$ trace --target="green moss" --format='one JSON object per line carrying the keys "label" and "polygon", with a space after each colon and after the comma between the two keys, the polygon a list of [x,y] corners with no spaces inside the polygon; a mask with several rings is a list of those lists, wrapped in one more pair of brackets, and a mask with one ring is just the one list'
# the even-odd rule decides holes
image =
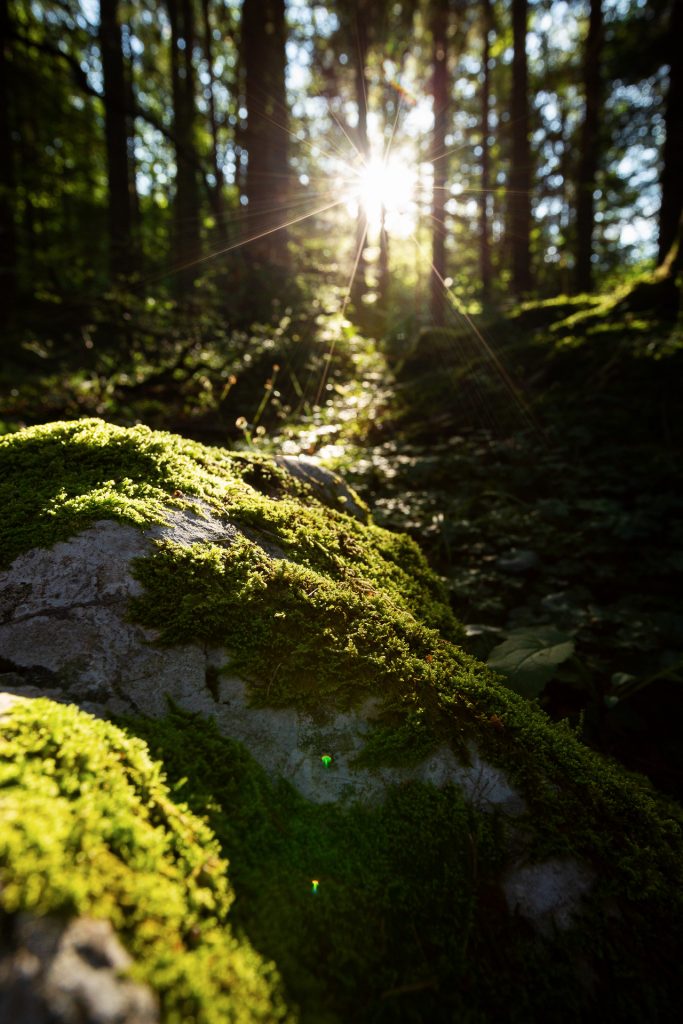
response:
{"label": "green moss", "polygon": [[[350,704],[371,693],[385,697],[390,725],[420,720],[420,744],[426,735],[458,745],[467,732],[519,783],[530,803],[549,820],[556,821],[554,786],[577,793],[570,817],[575,824],[573,846],[586,852],[595,822],[606,814],[618,834],[620,821],[641,813],[642,829],[656,835],[673,816],[647,790],[590,753],[574,736],[551,725],[544,715],[498,683],[491,672],[452,643],[461,633],[442,599],[443,591],[412,541],[321,506],[306,486],[264,462],[138,427],[128,430],[92,420],[32,428],[0,440],[1,486],[19,495],[15,502],[6,497],[2,526],[6,548],[15,551],[69,533],[105,515],[131,522],[150,522],[189,496],[200,497],[244,531],[224,547],[206,542],[185,547],[167,541],[137,567],[146,592],[131,607],[136,620],[159,629],[164,644],[195,642],[228,646],[233,653],[236,667],[251,681],[254,700],[274,704],[300,703],[313,710],[324,704]],[[265,495],[246,481],[250,478],[266,488]],[[583,791],[592,779],[590,797]]]}
{"label": "green moss", "polygon": [[[668,913],[652,894],[634,892],[625,901],[622,869],[601,864],[607,880],[599,885],[585,914],[569,932],[540,939],[523,920],[508,913],[500,884],[510,842],[503,820],[465,805],[458,790],[411,783],[390,790],[384,803],[376,807],[309,804],[287,783],[270,781],[241,745],[220,736],[213,724],[174,709],[165,720],[129,722],[129,727],[143,734],[195,811],[207,815],[229,861],[236,897],[233,915],[262,955],[277,962],[290,1000],[301,1007],[301,1024],[341,1024],[345,1022],[457,1022],[582,1020],[597,1012],[607,1020],[619,1022],[674,1018],[680,985],[676,911]],[[588,958],[592,980],[585,987],[577,981]],[[648,854],[653,857],[658,840],[650,839]],[[626,833],[634,824],[633,816],[622,822]],[[531,828],[529,820],[514,827]]]}
{"label": "green moss", "polygon": [[5,512],[0,523],[0,549],[4,566],[24,551],[66,539],[100,519],[107,518],[142,526],[162,521],[168,507],[197,507],[190,500],[198,497],[237,524],[257,530],[259,541],[278,545],[284,553],[293,552],[302,564],[345,581],[359,592],[369,592],[378,585],[401,607],[420,612],[420,617],[457,638],[460,629],[443,602],[445,592],[414,543],[373,526],[366,527],[350,517],[321,506],[313,489],[259,455],[244,455],[206,446],[141,426],[127,430],[93,419],[34,427],[0,438],[0,496]]}
{"label": "green moss", "polygon": [[[102,517],[142,525],[162,520],[165,509],[199,498],[246,532],[226,548],[204,543],[187,548],[168,542],[138,567],[147,592],[132,608],[138,621],[160,628],[162,643],[198,641],[226,644],[235,652],[236,666],[252,679],[261,699],[279,703],[330,699],[349,702],[379,683],[386,689],[393,679],[403,689],[428,682],[431,647],[442,642],[433,630],[457,640],[462,632],[443,600],[443,588],[412,541],[321,506],[308,486],[262,460],[207,447],[139,427],[127,430],[94,420],[32,428],[0,441],[3,486],[18,495],[1,527],[8,559],[23,549],[65,538]],[[281,656],[277,665],[272,660],[272,643],[278,643]],[[406,658],[417,651],[421,656],[407,665]],[[249,480],[267,490],[263,494]]]}
{"label": "green moss", "polygon": [[130,432],[93,421],[35,427],[0,439],[0,463],[2,470],[0,493],[7,511],[0,526],[4,564],[8,563],[18,554],[34,546],[48,546],[69,536],[100,518],[110,517],[137,524],[161,521],[163,505],[170,485],[160,487],[160,479],[178,477],[178,467],[166,456],[160,464],[157,458],[160,448],[149,431],[145,437],[139,430]]}
{"label": "green moss", "polygon": [[[571,337],[575,345],[581,336],[594,335],[602,330],[626,334],[653,329],[662,318],[661,299],[667,295],[668,280],[663,279],[660,269],[641,275],[608,292],[590,298],[583,296],[577,298],[587,300],[587,305],[553,323],[550,329],[550,334],[564,340]],[[638,321],[633,314],[649,313],[649,319]]]}
{"label": "green moss", "polygon": [[[364,756],[371,763],[413,760],[439,742],[461,750],[467,737],[520,788],[529,811],[516,825],[536,857],[570,856],[597,867],[594,909],[568,936],[542,944],[500,909],[501,838],[496,821],[467,810],[456,790],[411,785],[395,791],[382,808],[311,807],[286,786],[271,785],[241,749],[202,724],[180,721],[135,726],[152,739],[201,812],[207,811],[230,859],[238,897],[233,911],[260,952],[278,963],[293,999],[301,1002],[311,1024],[348,1019],[401,1020],[554,1019],[567,1006],[578,1020],[587,1005],[585,992],[570,988],[586,941],[595,950],[606,1011],[610,986],[619,986],[620,1020],[650,1018],[654,1006],[665,1020],[677,985],[676,951],[683,940],[683,815],[644,784],[586,749],[575,736],[499,683],[495,675],[455,645],[461,631],[444,602],[441,586],[412,542],[323,507],[308,489],[266,463],[139,428],[128,431],[89,421],[33,429],[0,441],[1,486],[20,492],[16,506],[5,493],[4,539],[9,554],[63,538],[102,516],[142,524],[160,519],[167,508],[199,497],[239,529],[223,546],[207,542],[185,547],[167,541],[135,566],[144,591],[130,608],[135,620],[159,630],[161,642],[227,646],[256,703],[301,706],[312,712],[355,704],[368,695],[381,696],[383,716]],[[33,892],[41,861],[33,859],[13,891]],[[34,904],[40,911],[60,905],[57,894],[42,904],[39,885]],[[55,833],[67,864],[71,832]],[[122,888],[105,912],[132,903]],[[495,956],[502,943],[514,949],[502,966]],[[618,906],[618,925],[606,918],[610,906]],[[226,898],[211,920],[224,922]],[[508,1011],[510,985],[515,991],[514,1013]],[[11,855],[14,872],[19,849],[15,838]],[[317,895],[309,891],[313,877],[321,882]],[[101,893],[92,902],[106,910]]]}
{"label": "green moss", "polygon": [[419,764],[438,744],[439,736],[428,722],[422,708],[415,708],[401,714],[385,715],[383,724],[372,729],[360,754],[356,755],[353,764],[358,767],[370,767],[378,765],[394,765],[404,767]]}
{"label": "green moss", "polygon": [[229,913],[233,895],[217,842],[205,823],[171,798],[158,764],[152,761],[145,745],[119,729],[70,707],[39,700],[17,705],[2,725],[0,746],[0,908],[10,914],[22,910],[63,915],[85,914],[110,920],[135,959],[134,975],[159,992],[165,1024],[203,1024],[283,1020],[287,1017],[276,973],[232,927]]}
{"label": "green moss", "polygon": [[[672,1018],[678,989],[676,934],[662,930],[661,908],[652,893],[632,892],[632,906],[624,902],[620,877],[595,894],[593,908],[572,932],[540,940],[523,921],[508,915],[499,885],[508,845],[502,820],[467,807],[457,789],[408,784],[390,790],[384,803],[375,807],[309,804],[286,783],[270,781],[241,745],[219,735],[213,723],[173,710],[165,720],[129,722],[125,727],[145,737],[173,780],[170,791],[142,741],[72,708],[40,700],[16,708],[4,723],[0,751],[0,905],[7,914],[24,909],[39,913],[85,913],[110,919],[135,958],[135,976],[160,992],[164,1022],[274,1021],[286,1018],[285,1001],[300,1008],[301,1024],[342,1024],[347,1021],[516,1022],[583,1019],[596,1008],[608,1021]],[[575,980],[588,943],[593,979],[586,989]],[[603,911],[621,896],[616,917]]]}
{"label": "green moss", "polygon": [[270,558],[258,545],[243,539],[225,549],[205,545],[183,548],[169,544],[138,566],[145,593],[133,603],[133,615],[146,625],[156,627],[167,642],[193,641],[226,646],[235,653],[232,667],[251,681],[254,700],[271,704],[301,704],[310,709],[345,706],[370,693],[385,696],[385,718],[368,744],[367,763],[418,757],[439,741],[461,750],[464,736],[474,736],[479,747],[518,785],[529,805],[538,856],[574,854],[588,861],[611,861],[613,875],[631,891],[634,878],[642,896],[653,893],[664,900],[673,876],[683,882],[680,858],[682,812],[658,798],[644,781],[633,777],[586,749],[568,729],[553,725],[541,711],[498,683],[495,675],[392,601],[382,589],[367,596],[299,563]]}
{"label": "green moss", "polygon": [[[3,565],[9,564],[18,554],[37,546],[51,546],[105,517],[141,526],[163,521],[164,510],[169,506],[180,507],[186,504],[184,497],[200,497],[217,506],[235,490],[251,490],[240,483],[242,476],[259,457],[241,457],[220,449],[212,449],[169,434],[151,431],[147,427],[121,428],[94,418],[74,422],[56,423],[32,427],[0,438],[0,494],[5,512],[0,523],[0,541]],[[284,472],[272,467],[271,473],[285,492],[300,493],[300,485]]]}
{"label": "green moss", "polygon": [[[220,736],[211,723],[175,710],[165,720],[127,723],[144,735],[179,783],[184,797],[200,812],[207,815],[231,863],[231,878],[236,890],[235,917],[260,952],[277,963],[291,1000],[301,1007],[302,1024],[384,1021],[474,1022],[498,1019],[529,1020],[506,1003],[507,994],[492,966],[493,946],[508,928],[517,936],[518,946],[510,950],[507,971],[521,970],[519,984],[536,990],[530,1001],[537,1013],[552,997],[552,987],[569,968],[561,964],[553,969],[553,980],[533,981],[535,943],[529,930],[509,921],[496,880],[505,854],[502,822],[466,806],[458,790],[450,786],[441,791],[416,783],[390,789],[385,802],[376,807],[309,804],[288,784],[270,781],[239,744]],[[498,892],[493,922],[485,922],[481,904]]]}
{"label": "green moss", "polygon": [[[397,697],[423,689],[427,695],[435,652],[445,643],[436,631],[427,627],[407,609],[411,595],[394,593],[390,585],[372,584],[363,576],[338,579],[300,562],[270,557],[257,543],[240,536],[227,548],[204,543],[186,547],[167,542],[151,557],[137,562],[136,574],[145,587],[143,595],[132,602],[131,615],[136,621],[159,630],[161,641],[168,644],[197,642],[228,647],[232,653],[231,668],[252,681],[253,698],[272,704],[300,704],[318,706],[330,701],[346,706],[373,691]],[[453,667],[470,660],[455,647],[450,651]]]}

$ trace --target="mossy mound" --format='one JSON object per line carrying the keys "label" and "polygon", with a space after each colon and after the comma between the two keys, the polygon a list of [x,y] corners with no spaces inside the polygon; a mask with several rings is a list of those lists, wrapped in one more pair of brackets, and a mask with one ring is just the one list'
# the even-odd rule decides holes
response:
{"label": "mossy mound", "polygon": [[244,937],[233,932],[227,916],[234,897],[218,843],[205,823],[171,797],[158,764],[152,761],[145,745],[109,723],[99,721],[71,706],[38,700],[18,704],[0,726],[0,909],[9,915],[24,911],[70,917],[81,914],[109,919],[135,958],[134,977],[151,985],[160,995],[164,1021],[180,1024],[286,1020],[287,1016],[275,968],[263,960]]}
{"label": "mossy mound", "polygon": [[[619,434],[638,444],[654,438],[665,447],[680,443],[679,418],[675,415],[683,372],[683,347],[680,326],[677,322],[678,292],[673,276],[663,274],[661,268],[600,295],[576,298],[574,311],[559,304],[529,304],[523,318],[531,317],[535,311],[549,314],[547,321],[517,351],[520,377],[533,380],[534,406],[552,422],[558,421],[565,426],[577,416],[608,439]],[[550,320],[554,308],[559,315]]]}
{"label": "mossy mound", "polygon": [[[568,931],[550,927],[541,938],[522,916],[509,913],[500,883],[510,862],[510,841],[519,843],[526,829],[545,826],[532,818],[517,822],[512,831],[501,817],[468,806],[455,786],[440,790],[416,782],[395,788],[381,807],[311,805],[286,784],[273,784],[239,745],[220,736],[200,718],[173,711],[165,721],[130,723],[150,744],[193,807],[206,813],[231,862],[231,878],[236,889],[235,916],[260,951],[277,962],[303,1024],[341,1024],[350,1020],[438,1024],[481,1022],[579,1021],[599,1017],[614,1022],[673,1019],[681,985],[674,892],[663,877],[661,896],[632,887],[628,901],[622,903],[625,879],[637,877],[617,864],[602,863],[605,874],[591,903]],[[657,840],[632,833],[627,841],[642,842],[643,861],[659,860],[653,848],[664,839],[660,828]],[[669,869],[675,871],[676,854],[670,849]],[[569,836],[572,829],[566,822],[558,828]],[[676,829],[673,825],[669,837],[676,848]],[[623,821],[624,839],[633,822]]]}
{"label": "mossy mound", "polygon": [[560,432],[590,415],[592,428],[608,438],[629,428],[636,443],[653,436],[665,445],[680,441],[680,417],[675,416],[683,371],[683,343],[678,315],[679,291],[675,278],[662,267],[600,294],[566,295],[525,303],[501,319],[458,317],[454,328],[423,329],[396,365],[396,383],[392,430],[405,438],[429,440],[482,428],[502,437],[531,428],[558,426]]}
{"label": "mossy mound", "polygon": [[[405,763],[444,746],[466,758],[473,747],[499,768],[524,797],[525,811],[513,819],[467,807],[459,788],[410,782],[389,791],[382,805],[312,805],[282,782],[269,780],[245,750],[201,720],[175,716],[164,722],[130,722],[125,728],[146,736],[195,810],[210,815],[236,887],[235,920],[266,960],[276,960],[290,1004],[309,1022],[584,1019],[595,1007],[608,1020],[669,1019],[682,993],[677,951],[683,938],[683,814],[644,783],[586,749],[566,726],[556,726],[456,645],[461,631],[443,600],[443,590],[413,543],[321,505],[310,489],[264,459],[209,448],[140,427],[128,431],[93,420],[34,428],[0,440],[0,480],[19,500],[5,500],[4,542],[8,557],[68,537],[102,518],[142,525],[162,521],[173,508],[207,508],[234,528],[225,543],[202,541],[185,546],[166,540],[136,565],[143,592],[129,608],[133,619],[157,630],[161,643],[207,645],[228,649],[255,706],[297,707],[322,716],[375,699],[380,706],[364,755],[366,764]],[[574,904],[564,922],[548,916],[543,936],[516,912],[505,883],[521,866],[581,864],[594,880],[589,898]],[[32,885],[13,852],[6,876],[18,878],[16,892]],[[135,873],[137,856],[137,832],[124,853]],[[171,976],[176,954],[171,943],[168,956]],[[64,861],[75,854],[64,838]]]}
{"label": "mossy mound", "polygon": [[125,430],[94,420],[37,427],[0,439],[1,495],[9,511],[0,528],[0,544],[7,562],[24,550],[52,545],[105,518],[142,526],[164,521],[164,512],[177,507],[197,511],[197,498],[240,531],[231,543],[161,544],[155,556],[138,564],[138,575],[147,589],[132,611],[139,623],[160,629],[162,642],[226,645],[234,654],[233,664],[270,703],[323,705],[327,697],[350,704],[393,679],[401,690],[418,681],[429,682],[434,647],[461,637],[461,628],[444,602],[444,589],[413,542],[323,506],[313,488],[263,458],[213,449],[141,427]]}

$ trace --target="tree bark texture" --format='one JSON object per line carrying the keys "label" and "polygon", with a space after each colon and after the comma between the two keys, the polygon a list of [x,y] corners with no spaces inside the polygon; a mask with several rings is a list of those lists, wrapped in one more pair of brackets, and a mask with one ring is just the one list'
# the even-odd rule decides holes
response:
{"label": "tree bark texture", "polygon": [[100,0],[100,41],[102,60],[105,118],[105,136],[108,184],[108,206],[110,271],[113,277],[125,274],[130,268],[132,220],[131,215],[127,119],[126,114],[127,100],[121,30],[118,18],[118,0]]}
{"label": "tree bark texture", "polygon": [[481,292],[483,301],[488,303],[491,293],[490,215],[490,84],[491,36],[493,25],[491,0],[482,0],[482,33],[483,37],[482,56],[481,130],[482,134],[481,190],[480,213],[480,260]]}
{"label": "tree bark texture", "polygon": [[247,122],[242,141],[248,155],[245,189],[248,214],[245,238],[253,239],[246,248],[247,256],[257,263],[286,266],[288,261],[287,229],[272,230],[286,222],[289,202],[288,129],[288,113],[285,82],[286,56],[285,0],[244,0],[242,11],[242,54]]}
{"label": "tree bark texture", "polygon": [[131,223],[131,249],[130,266],[131,270],[140,270],[142,265],[142,215],[136,179],[137,175],[135,147],[136,137],[135,120],[137,115],[134,78],[135,70],[135,56],[131,45],[132,31],[130,23],[123,25],[123,49],[126,98],[126,121],[128,168],[128,188]]}
{"label": "tree bark texture", "polygon": [[174,251],[177,291],[183,294],[190,289],[196,277],[196,262],[200,255],[200,212],[195,135],[196,110],[193,53],[195,38],[194,10],[191,0],[166,0],[171,28],[171,69],[176,159],[176,192],[174,204]]}
{"label": "tree bark texture", "polygon": [[11,314],[16,296],[16,231],[14,219],[14,193],[15,185],[14,152],[10,116],[10,70],[9,53],[11,32],[8,5],[8,0],[0,0],[0,323],[6,322]]}
{"label": "tree bark texture", "polygon": [[658,264],[664,264],[671,247],[679,235],[679,228],[683,211],[683,6],[683,0],[673,0],[668,38],[669,50],[669,83],[665,113],[665,126],[666,134],[663,152],[663,165],[661,177],[661,202],[659,220]]}
{"label": "tree bark texture", "polygon": [[592,261],[595,219],[594,196],[599,159],[600,141],[600,128],[602,105],[602,81],[600,66],[604,38],[602,0],[590,0],[589,24],[584,55],[584,76],[585,110],[581,136],[577,183],[576,212],[576,247],[574,277],[574,291],[579,292],[590,291],[593,284]]}
{"label": "tree bark texture", "polygon": [[445,318],[446,239],[445,224],[446,183],[447,177],[446,140],[449,117],[448,56],[447,52],[449,0],[433,0],[431,25],[432,31],[432,88],[434,121],[431,160],[433,169],[432,216],[432,265],[430,279],[430,315],[434,324],[443,325]]}
{"label": "tree bark texture", "polygon": [[[356,0],[354,7],[351,46],[354,57],[354,82],[357,117],[356,135],[358,152],[361,161],[367,164],[370,158],[370,145],[368,131],[368,98],[367,65],[369,49],[369,40],[366,4],[365,0]],[[355,306],[359,307],[366,290],[366,262],[364,252],[367,242],[368,223],[367,212],[362,203],[359,203],[356,227],[356,246],[354,251],[357,262],[351,288],[351,296]]]}
{"label": "tree bark texture", "polygon": [[215,179],[215,185],[211,190],[211,203],[216,223],[216,232],[219,239],[223,241],[226,235],[226,226],[223,191],[224,187],[224,177],[220,154],[218,124],[215,100],[215,87],[213,51],[209,0],[201,0],[204,56],[206,61],[210,81],[208,87],[208,105],[211,139],[211,154],[213,175]]}
{"label": "tree bark texture", "polygon": [[511,158],[508,209],[513,292],[518,296],[531,291],[532,285],[530,242],[531,218],[531,157],[529,135],[528,74],[526,46],[528,11],[528,0],[512,0],[513,49],[511,113]]}

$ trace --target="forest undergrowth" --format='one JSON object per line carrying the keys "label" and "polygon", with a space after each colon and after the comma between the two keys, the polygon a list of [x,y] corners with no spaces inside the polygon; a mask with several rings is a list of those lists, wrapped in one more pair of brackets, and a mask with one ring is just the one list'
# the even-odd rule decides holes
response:
{"label": "forest undergrowth", "polygon": [[309,453],[345,475],[371,506],[377,523],[413,535],[447,583],[456,615],[466,624],[468,650],[497,668],[513,689],[540,703],[553,718],[569,720],[591,745],[650,777],[664,791],[683,797],[683,766],[678,727],[683,709],[683,516],[678,405],[683,366],[683,334],[669,308],[662,309],[657,282],[645,277],[604,294],[528,303],[505,316],[474,322],[459,314],[450,328],[389,336],[366,362],[362,381],[338,385],[328,406],[289,430],[288,450]]}
{"label": "forest undergrowth", "polygon": [[376,435],[377,443],[351,459],[339,452],[335,463],[371,505],[380,524],[413,534],[448,584],[454,613],[466,624],[468,649],[501,672],[511,687],[541,704],[553,718],[568,718],[590,744],[652,778],[658,786],[680,798],[683,794],[683,764],[678,733],[683,701],[683,603],[680,582],[683,565],[683,492],[680,467],[681,431],[677,409],[683,363],[683,335],[674,321],[646,309],[630,309],[638,284],[617,296],[535,303],[482,329],[491,352],[483,351],[469,323],[448,331],[424,330],[412,352],[398,362],[392,406]]}
{"label": "forest undergrowth", "polygon": [[95,415],[126,425],[138,421],[214,444],[306,455],[342,473],[371,505],[377,523],[413,535],[448,586],[454,612],[466,626],[468,650],[500,671],[510,686],[581,729],[587,742],[647,775],[666,792],[683,797],[683,757],[677,735],[683,707],[683,490],[680,478],[681,425],[677,410],[683,366],[683,335],[676,319],[662,309],[650,281],[641,280],[606,294],[528,303],[503,316],[471,319],[453,311],[450,328],[420,328],[399,321],[382,333],[380,317],[361,316],[359,328],[340,312],[340,297],[329,285],[303,301],[300,294],[275,302],[262,322],[224,326],[215,295],[185,307],[112,293],[84,312],[62,308],[35,312],[31,337],[25,336],[3,382],[0,422],[6,431],[37,421]]}

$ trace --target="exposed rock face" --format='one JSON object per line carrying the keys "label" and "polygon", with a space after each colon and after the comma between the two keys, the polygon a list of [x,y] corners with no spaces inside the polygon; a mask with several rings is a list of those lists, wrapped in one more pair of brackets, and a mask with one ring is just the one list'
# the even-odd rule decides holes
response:
{"label": "exposed rock face", "polygon": [[[604,1010],[616,989],[639,1021],[654,998],[664,1019],[676,996],[682,840],[680,813],[586,749],[567,728],[557,728],[456,645],[461,632],[420,554],[408,540],[366,524],[351,491],[311,465],[267,464],[137,428],[122,430],[96,421],[34,429],[0,442],[0,487],[15,474],[18,505],[9,514],[1,550],[12,552],[0,574],[0,748],[17,712],[16,697],[49,696],[105,719],[110,716],[139,715],[138,734],[159,738],[165,759],[182,746],[175,781],[190,791],[215,771],[222,789],[215,793],[218,834],[243,886],[235,905],[259,955],[286,962],[287,979],[311,1020],[377,1019],[391,1000],[422,992],[425,1001],[413,1019],[456,1020],[472,1008],[457,993],[481,994],[481,1019],[556,1020],[568,997],[578,1020],[597,992]],[[115,835],[96,837],[114,867],[136,863],[134,827],[127,819],[128,783],[136,774],[136,820],[156,783],[153,766],[138,749],[131,769],[125,734],[70,708],[41,702],[30,706],[58,710],[55,738],[47,733],[30,756],[62,771],[60,800],[73,818],[75,802],[86,809],[108,794],[97,773],[111,772],[120,792]],[[51,931],[48,959],[30,950],[31,932],[18,931],[0,969],[0,990],[14,1000],[29,976],[41,998],[62,999],[53,966],[73,962],[75,939]],[[197,823],[187,828],[187,913],[206,917],[213,928],[212,893],[223,870],[213,848],[204,860]],[[116,995],[88,1008],[89,978],[68,985],[63,999],[84,1013],[142,1014],[158,1011],[130,990],[124,1009],[114,1010]],[[174,830],[163,836],[165,871],[173,871],[185,810],[171,810],[172,789],[150,801],[150,827],[173,820]],[[63,763],[59,749],[70,729],[101,731],[109,753]],[[375,966],[361,970],[352,986],[368,986],[366,1018],[338,983],[339,963],[357,964],[356,945]],[[305,948],[309,927],[323,948],[319,974],[290,956],[289,931],[307,923],[298,936]],[[244,950],[240,973],[256,1007],[263,998],[265,964]],[[651,967],[654,982],[638,1008],[638,971],[661,932],[668,943]],[[21,841],[4,848],[0,834],[0,911]],[[84,856],[72,865],[90,886],[77,810],[65,836]],[[502,999],[494,983],[504,942],[514,966]],[[200,717],[170,725],[170,748],[163,747],[169,702]],[[184,925],[185,910],[174,940],[178,950],[193,952],[198,930]],[[551,978],[543,994],[529,993],[539,965]],[[198,768],[184,749],[184,729],[200,749]],[[235,1017],[236,1022],[269,1021],[272,1008]],[[105,935],[107,971],[119,963]],[[200,1024],[224,1024],[206,1006]],[[268,860],[271,877],[259,875],[258,856]],[[519,972],[531,972],[515,1003]],[[400,930],[401,942],[393,948],[386,929]]]}
{"label": "exposed rock face", "polygon": [[369,518],[368,511],[355,493],[340,476],[321,466],[309,458],[302,456],[291,456],[285,455],[275,457],[276,464],[289,472],[292,476],[310,486],[320,501],[329,507],[353,516],[365,524]]}
{"label": "exposed rock face", "polygon": [[[164,648],[154,646],[155,633],[128,620],[128,600],[142,589],[131,573],[131,562],[151,552],[154,541],[169,538],[184,546],[203,540],[229,547],[238,532],[233,525],[220,521],[199,504],[196,511],[170,512],[167,525],[142,530],[105,520],[49,550],[34,550],[22,555],[0,577],[0,601],[4,603],[4,620],[0,628],[0,650],[14,670],[0,677],[4,689],[33,696],[43,690],[46,696],[71,701],[100,715],[141,713],[158,717],[166,712],[169,699],[184,709],[213,716],[225,734],[244,743],[259,763],[271,773],[289,779],[306,798],[320,803],[359,798],[375,800],[389,787],[413,778],[443,786],[457,784],[477,806],[495,806],[514,816],[524,811],[524,802],[500,770],[486,763],[471,743],[471,764],[464,764],[444,745],[416,766],[361,768],[352,763],[363,747],[381,701],[370,699],[359,709],[322,715],[291,708],[251,708],[245,680],[231,673],[229,652],[190,644]],[[320,758],[332,751],[332,762],[327,768]]]}
{"label": "exposed rock face", "polygon": [[561,860],[553,859],[540,863],[515,865],[509,871],[503,881],[504,892],[510,911],[519,913],[545,934],[552,935],[554,929],[565,930],[571,926],[574,915],[583,898],[589,894],[595,880],[594,872],[573,860]]}
{"label": "exposed rock face", "polygon": [[142,589],[131,575],[131,561],[150,553],[152,542],[172,533],[177,542],[188,544],[201,539],[228,542],[235,531],[214,519],[189,512],[171,516],[168,527],[152,527],[144,532],[117,522],[102,521],[80,534],[47,550],[36,549],[18,557],[7,572],[0,575],[0,598],[5,609],[0,632],[0,649],[3,658],[21,670],[27,684],[63,690],[75,703],[101,705],[106,712],[164,714],[167,697],[205,711],[206,674],[212,653],[189,645],[165,651],[152,647],[153,633],[127,621],[128,601]]}
{"label": "exposed rock face", "polygon": [[158,1001],[149,988],[124,978],[133,961],[117,939],[108,921],[76,918],[67,923],[51,918],[20,914],[15,920],[2,922],[4,932],[11,935],[0,947],[0,1020],[9,1024],[157,1024],[159,1017]]}

